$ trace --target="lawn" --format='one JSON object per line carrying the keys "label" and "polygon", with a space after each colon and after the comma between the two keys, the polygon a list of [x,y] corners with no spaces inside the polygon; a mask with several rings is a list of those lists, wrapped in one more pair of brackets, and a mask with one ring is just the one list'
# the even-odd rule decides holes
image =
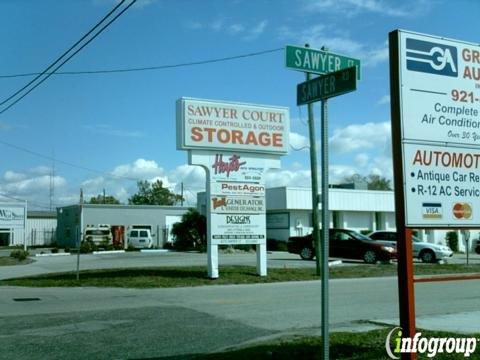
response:
{"label": "lawn", "polygon": [[[267,283],[276,282],[318,280],[314,268],[269,268],[267,277],[257,276],[255,268],[246,266],[230,266],[220,267],[220,277],[214,280],[207,278],[206,267],[201,266],[193,267],[168,267],[90,270],[80,271],[80,281],[76,281],[75,272],[50,274],[0,281],[0,285],[28,286],[41,287],[59,287],[82,286],[107,287],[140,288],[179,287],[211,285]],[[346,278],[355,278],[389,276],[396,276],[397,266],[392,264],[382,265],[363,265],[331,267],[330,272],[331,279]],[[469,273],[480,273],[480,265],[469,265],[443,264],[429,265],[417,264],[415,268],[415,275],[431,275]]]}
{"label": "lawn", "polygon": [[20,265],[24,265],[33,262],[33,260],[28,258],[24,260],[21,260],[21,261],[16,258],[9,257],[5,256],[1,256],[0,259],[0,266],[5,266]]}
{"label": "lawn", "polygon": [[[191,356],[192,359],[207,360],[227,359],[231,360],[248,359],[283,359],[287,360],[296,359],[320,359],[322,354],[321,337],[296,337],[288,339],[280,340],[273,342],[215,354]],[[387,355],[385,348],[385,342],[387,335],[392,329],[388,329],[374,330],[361,333],[349,333],[345,332],[331,333],[330,338],[330,358],[350,360],[357,359],[390,359]],[[443,332],[424,331],[418,330],[422,333],[422,337],[434,337],[438,338],[451,337],[471,337],[480,338],[480,334],[470,335],[462,335]],[[438,354],[434,359],[465,359],[464,354]],[[467,359],[480,359],[480,351],[478,350]],[[417,359],[429,359],[428,354],[417,355]],[[395,348],[392,343],[391,349]]]}

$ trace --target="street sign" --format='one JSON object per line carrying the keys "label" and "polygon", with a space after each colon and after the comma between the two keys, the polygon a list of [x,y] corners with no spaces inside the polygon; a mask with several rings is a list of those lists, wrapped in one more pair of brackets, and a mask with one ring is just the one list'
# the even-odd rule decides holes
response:
{"label": "street sign", "polygon": [[344,69],[323,75],[308,81],[301,83],[297,85],[297,105],[303,105],[341,95],[356,90],[356,67],[349,67],[351,68]]}
{"label": "street sign", "polygon": [[302,47],[287,45],[286,48],[286,67],[300,71],[320,74],[324,74],[348,68],[353,66],[357,68],[357,80],[360,80],[360,60],[333,53],[326,51]]}

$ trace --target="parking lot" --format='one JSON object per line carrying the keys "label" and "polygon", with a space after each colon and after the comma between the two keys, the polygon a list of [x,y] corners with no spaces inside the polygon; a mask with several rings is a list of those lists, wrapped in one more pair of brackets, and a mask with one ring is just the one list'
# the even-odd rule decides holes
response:
{"label": "parking lot", "polygon": [[[190,252],[180,252],[171,251],[167,252],[131,252],[108,254],[81,254],[80,259],[80,270],[101,269],[145,267],[154,267],[161,266],[170,267],[193,266],[207,266],[207,257],[206,253]],[[48,273],[74,271],[77,265],[77,255],[65,255],[63,256],[46,256],[38,257],[32,256],[34,262],[25,265],[0,267],[0,279],[19,277]],[[315,268],[315,260],[301,260],[298,255],[280,251],[267,253],[267,263],[269,268]],[[219,257],[220,273],[222,266],[233,265],[256,266],[256,253],[239,252],[237,253],[221,253]],[[456,254],[451,258],[447,259],[447,263],[466,264],[468,257],[464,254]],[[333,266],[357,265],[362,267],[363,261],[335,259],[330,261],[338,260],[342,262],[335,261]],[[469,264],[480,264],[480,255],[472,253],[469,257]],[[8,256],[10,251],[3,249],[0,256]],[[424,266],[435,266],[435,264],[424,264]],[[414,260],[415,262],[421,264],[420,260]],[[37,250],[32,253],[41,251]]]}

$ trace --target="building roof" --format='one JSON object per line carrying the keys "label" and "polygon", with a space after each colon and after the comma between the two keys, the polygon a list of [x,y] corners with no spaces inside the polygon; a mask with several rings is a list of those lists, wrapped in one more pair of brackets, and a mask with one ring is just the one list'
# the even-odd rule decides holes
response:
{"label": "building roof", "polygon": [[[353,189],[329,189],[329,210],[336,211],[364,211],[395,212],[394,191],[359,190]],[[312,208],[312,196],[310,188],[302,187],[277,187],[266,189],[266,204],[268,210],[279,210],[283,209],[292,210],[308,210]],[[321,202],[318,207],[321,208]]]}
{"label": "building roof", "polygon": [[41,218],[56,219],[57,217],[57,213],[54,211],[32,211],[28,210],[27,213],[27,218]]}

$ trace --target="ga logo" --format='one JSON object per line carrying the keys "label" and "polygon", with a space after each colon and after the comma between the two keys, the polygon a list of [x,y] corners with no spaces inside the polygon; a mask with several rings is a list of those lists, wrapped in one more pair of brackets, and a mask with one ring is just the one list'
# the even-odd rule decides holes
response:
{"label": "ga logo", "polygon": [[453,46],[408,38],[406,40],[406,64],[408,70],[446,76],[454,77],[458,77],[457,48]]}

